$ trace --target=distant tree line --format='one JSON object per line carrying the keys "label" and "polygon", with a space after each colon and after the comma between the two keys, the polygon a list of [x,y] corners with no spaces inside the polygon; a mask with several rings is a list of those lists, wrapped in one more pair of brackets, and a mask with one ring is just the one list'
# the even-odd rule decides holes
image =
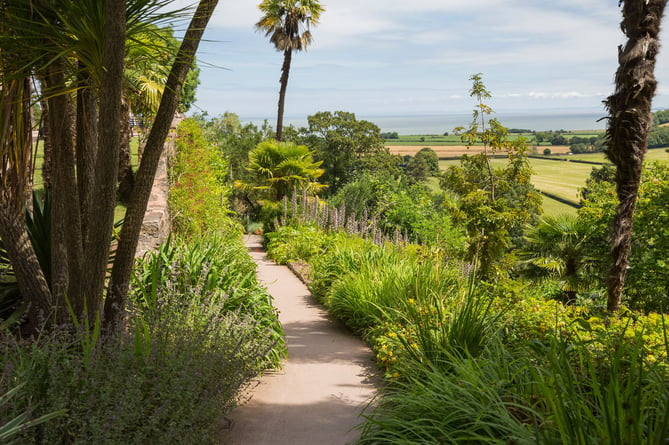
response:
{"label": "distant tree line", "polygon": [[385,139],[399,139],[399,136],[397,132],[383,132],[385,133],[381,133],[381,137]]}

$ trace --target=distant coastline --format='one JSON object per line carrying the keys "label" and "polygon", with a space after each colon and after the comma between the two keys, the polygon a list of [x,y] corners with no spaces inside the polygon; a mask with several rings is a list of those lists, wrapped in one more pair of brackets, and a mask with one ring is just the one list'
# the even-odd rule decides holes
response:
{"label": "distant coastline", "polygon": [[[523,129],[539,131],[556,130],[605,130],[606,120],[600,120],[606,113],[579,112],[565,113],[508,114],[496,113],[491,116],[498,119],[502,125],[510,129]],[[380,127],[382,132],[396,132],[400,134],[442,134],[446,132],[452,132],[455,127],[468,125],[472,118],[471,114],[460,115],[444,114],[445,115],[405,116],[373,116],[367,117],[359,116],[358,119],[365,119],[373,122]]]}
{"label": "distant coastline", "polygon": [[[543,111],[532,114],[526,113],[496,113],[491,117],[496,117],[504,126],[510,129],[524,129],[537,131],[558,130],[572,131],[577,130],[605,130],[606,121],[603,117],[607,115],[604,110],[600,112],[582,111],[569,111],[553,112]],[[387,115],[383,116],[367,115],[356,113],[356,118],[370,121],[379,126],[382,132],[396,132],[402,135],[425,135],[451,133],[455,127],[468,125],[472,118],[471,114],[445,114],[407,115]],[[283,124],[302,127],[307,125],[306,118],[286,117]],[[243,121],[261,124],[264,118],[242,118]],[[269,123],[273,125],[273,118],[268,118]]]}

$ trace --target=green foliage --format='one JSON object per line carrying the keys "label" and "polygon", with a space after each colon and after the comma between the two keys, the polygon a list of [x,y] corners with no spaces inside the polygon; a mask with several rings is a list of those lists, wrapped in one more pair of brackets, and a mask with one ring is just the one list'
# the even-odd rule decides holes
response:
{"label": "green foliage", "polygon": [[[28,429],[58,417],[66,414],[67,410],[61,410],[50,414],[46,414],[36,419],[28,420],[29,416],[29,412],[22,413],[3,424],[0,424],[0,441],[8,445],[16,444],[11,438]],[[0,395],[0,408],[9,403],[11,399],[17,395],[25,385],[25,382],[10,389],[5,393]]]}
{"label": "green foliage", "polygon": [[405,173],[409,180],[410,184],[420,184],[424,183],[427,179],[429,174],[429,168],[428,164],[423,157],[409,157],[406,163],[405,169]]}
{"label": "green foliage", "polygon": [[660,125],[669,122],[669,110],[665,109],[666,110],[657,110],[659,111],[653,113],[654,119],[653,123],[656,125]]}
{"label": "green foliage", "polygon": [[397,132],[383,132],[385,133],[381,133],[381,137],[385,139],[399,139],[399,136]]}
{"label": "green foliage", "polygon": [[247,169],[252,173],[252,177],[247,181],[237,181],[236,186],[241,188],[258,190],[264,193],[270,200],[277,201],[290,194],[294,191],[301,192],[305,189],[308,193],[316,194],[323,186],[315,181],[325,172],[320,168],[322,161],[314,161],[312,153],[307,146],[288,142],[281,142],[274,140],[267,140],[262,142],[249,153],[249,164]]}
{"label": "green foliage", "polygon": [[[476,98],[477,104],[473,112],[473,119],[468,129],[460,128],[462,140],[470,145],[478,141],[483,142],[484,150],[481,154],[471,156],[463,155],[460,166],[450,166],[440,180],[440,187],[455,193],[459,196],[459,220],[466,228],[469,244],[468,257],[470,261],[476,262],[483,277],[490,276],[501,258],[510,247],[513,238],[519,239],[524,225],[538,216],[541,198],[530,181],[532,171],[527,158],[527,148],[523,139],[508,140],[508,130],[495,119],[485,120],[485,116],[490,115],[493,110],[481,101],[492,96],[483,84],[479,73],[471,77],[473,84],[470,95]],[[502,168],[493,168],[489,155],[500,151],[508,153],[508,163]]]}
{"label": "green foliage", "polygon": [[80,444],[87,443],[111,444],[178,443],[191,444],[216,443],[217,423],[236,405],[239,392],[261,370],[276,365],[285,351],[274,310],[264,289],[255,282],[254,267],[238,237],[215,236],[188,244],[181,240],[173,240],[140,262],[135,281],[134,301],[125,329],[103,338],[90,348],[91,355],[82,354],[82,338],[76,329],[55,332],[44,336],[34,343],[20,342],[4,337],[0,343],[0,394],[10,390],[16,381],[25,382],[14,399],[4,406],[0,416],[0,423],[29,411],[28,421],[67,407],[67,414],[16,436],[18,443]]}
{"label": "green foliage", "polygon": [[270,337],[276,346],[266,358],[272,366],[278,367],[285,352],[283,341],[283,330],[278,322],[271,298],[257,282],[255,265],[236,235],[222,235],[214,233],[203,236],[189,237],[189,239],[171,238],[161,245],[158,251],[147,253],[136,269],[134,277],[135,295],[135,304],[142,309],[142,313],[154,311],[158,304],[157,297],[163,288],[180,293],[198,291],[189,298],[219,303],[225,311],[239,311],[257,321],[258,337]]}
{"label": "green foliage", "polygon": [[[363,120],[357,120],[354,113],[339,111],[333,112],[320,112],[308,117],[308,128],[301,128],[299,134],[295,136],[297,143],[304,143],[315,150],[315,157],[322,162],[322,167],[325,171],[321,181],[327,186],[326,193],[335,194],[361,170],[366,168],[392,167],[392,158],[385,147],[385,142],[378,127],[371,122]],[[390,171],[386,171],[387,175],[399,174],[399,162]]]}
{"label": "green foliage", "polygon": [[401,180],[376,174],[363,174],[347,184],[334,196],[330,199],[330,203],[337,207],[345,206],[348,215],[353,214],[359,219],[366,214],[369,219],[375,218],[386,234],[392,235],[396,230],[409,236],[411,240],[426,244],[440,245],[456,255],[463,250],[464,242],[462,230],[454,224],[450,215],[450,202],[440,196],[433,196],[423,185],[408,185]]}
{"label": "green foliage", "polygon": [[669,145],[669,128],[664,126],[662,127],[653,127],[648,136],[648,147],[651,148],[664,147]]}
{"label": "green foliage", "polygon": [[[626,312],[612,317],[595,306],[567,306],[543,296],[547,287],[525,287],[521,281],[498,282],[475,289],[465,277],[475,277],[472,271],[460,264],[446,261],[439,250],[413,246],[399,248],[388,245],[381,247],[342,233],[330,236],[315,252],[307,253],[311,267],[311,288],[333,314],[362,335],[371,345],[390,382],[368,408],[359,443],[522,443],[659,443],[665,438],[669,426],[667,378],[669,374],[667,328],[662,315]],[[315,234],[298,226],[274,236],[270,250],[285,251],[291,249],[287,244],[315,238]]]}
{"label": "green foliage", "polygon": [[[633,224],[631,266],[627,274],[624,302],[630,307],[651,311],[661,311],[667,309],[667,284],[669,280],[669,266],[666,260],[669,256],[669,215],[666,210],[669,200],[669,166],[665,163],[650,163],[644,167]],[[593,175],[583,192],[583,206],[579,211],[579,215],[585,225],[591,227],[593,231],[590,247],[593,256],[601,259],[599,265],[602,277],[608,265],[609,254],[607,240],[610,224],[615,213],[616,203],[615,187],[611,181],[612,170],[593,170]]]}
{"label": "green foliage", "polygon": [[329,236],[313,226],[302,226],[298,228],[290,226],[281,226],[274,231],[266,234],[267,242],[268,256],[276,262],[280,264],[286,264],[291,261],[298,261],[307,262],[320,252],[328,242]]}
{"label": "green foliage", "polygon": [[575,301],[577,292],[587,289],[586,285],[593,281],[593,275],[597,259],[592,256],[591,251],[589,227],[574,215],[563,214],[558,216],[545,216],[540,220],[538,225],[531,227],[526,231],[524,248],[518,253],[521,259],[520,270],[522,274],[531,278],[539,278],[556,277],[561,280],[562,288],[564,292],[564,302],[569,303]]}
{"label": "green foliage", "polygon": [[231,188],[225,185],[228,171],[228,164],[224,157],[213,147],[207,143],[197,122],[191,119],[186,119],[179,125],[174,158],[170,161],[169,176],[170,183],[169,204],[174,228],[183,233],[195,234],[236,228],[231,219],[227,201]]}
{"label": "green foliage", "polygon": [[439,160],[438,156],[434,150],[429,147],[424,147],[416,153],[415,158],[421,158],[426,162],[428,169],[429,175],[435,175],[440,172],[439,165]]}
{"label": "green foliage", "polygon": [[252,123],[242,124],[237,114],[226,112],[222,115],[208,119],[206,113],[194,116],[199,123],[207,140],[218,148],[228,161],[229,165],[229,182],[246,179],[249,174],[247,168],[249,160],[249,153],[262,141],[269,138],[271,131],[266,120],[260,128]]}

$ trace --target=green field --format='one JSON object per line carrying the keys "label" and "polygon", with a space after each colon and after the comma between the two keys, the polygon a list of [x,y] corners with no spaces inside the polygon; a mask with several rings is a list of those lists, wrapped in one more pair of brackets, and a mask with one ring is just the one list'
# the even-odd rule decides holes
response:
{"label": "green field", "polygon": [[[396,139],[386,139],[386,145],[391,146],[409,146],[413,145],[417,146],[422,145],[438,146],[457,145],[462,145],[463,142],[460,136],[455,134],[449,134],[448,136],[440,135],[401,135]],[[592,130],[583,130],[579,131],[559,132],[568,140],[576,136],[584,138],[598,137],[602,133]],[[521,137],[525,138],[528,144],[535,145],[535,137],[534,133],[510,133],[508,137],[511,140]],[[545,142],[537,145],[550,147],[550,143]]]}
{"label": "green field", "polygon": [[[551,158],[556,158],[574,160],[580,160],[603,163],[608,162],[604,153],[587,153],[585,154],[577,154],[565,156],[562,155],[558,156],[551,156]],[[665,152],[666,148],[656,148],[652,149],[649,149],[645,157],[645,161],[669,161],[669,153]]]}
{"label": "green field", "polygon": [[[589,164],[585,164],[562,161],[554,161],[534,158],[530,158],[530,162],[533,170],[532,183],[540,190],[544,190],[560,197],[577,203],[579,199],[578,193],[579,189],[585,185],[585,181],[594,166]],[[439,163],[441,169],[445,169],[450,165],[457,165],[460,160],[441,160]],[[500,158],[492,159],[492,165],[496,167],[503,167],[506,163],[506,159]]]}
{"label": "green field", "polygon": [[[602,163],[606,162],[605,155],[601,153],[593,153],[556,157],[550,159],[564,159],[560,161],[538,158],[530,158],[530,162],[534,172],[532,178],[532,182],[537,189],[553,194],[576,204],[580,201],[579,191],[583,187],[593,168],[597,165],[568,162],[572,160],[581,160]],[[543,205],[544,213],[551,215],[559,213],[573,213],[575,208],[545,196],[544,195]],[[664,148],[650,149],[646,156],[646,161],[662,161],[669,162],[669,155]],[[439,160],[440,169],[445,169],[450,165],[457,165],[460,160]],[[500,167],[505,164],[506,160],[502,158],[492,159],[492,165]]]}

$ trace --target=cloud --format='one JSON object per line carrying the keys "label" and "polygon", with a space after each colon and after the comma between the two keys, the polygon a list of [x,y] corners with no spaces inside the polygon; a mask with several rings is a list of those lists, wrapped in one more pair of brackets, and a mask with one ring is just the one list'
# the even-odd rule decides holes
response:
{"label": "cloud", "polygon": [[[481,71],[497,103],[505,107],[528,108],[574,105],[597,107],[613,88],[612,80],[617,64],[617,46],[624,40],[619,28],[620,10],[614,0],[537,0],[530,2],[523,0],[323,0],[326,10],[314,31],[314,43],[307,53],[294,56],[289,86],[287,106],[293,114],[307,113],[323,109],[377,112],[429,112],[448,109],[471,109],[468,75]],[[260,15],[257,5],[261,0],[221,0],[205,37],[219,43],[205,43],[200,57],[211,63],[229,68],[229,72],[203,70],[198,104],[254,115],[274,114],[281,59],[264,36],[253,30]],[[669,80],[669,58],[662,49],[656,70],[660,85],[657,99],[669,101],[669,89],[664,88],[664,79]],[[193,2],[177,0],[175,6]]]}

